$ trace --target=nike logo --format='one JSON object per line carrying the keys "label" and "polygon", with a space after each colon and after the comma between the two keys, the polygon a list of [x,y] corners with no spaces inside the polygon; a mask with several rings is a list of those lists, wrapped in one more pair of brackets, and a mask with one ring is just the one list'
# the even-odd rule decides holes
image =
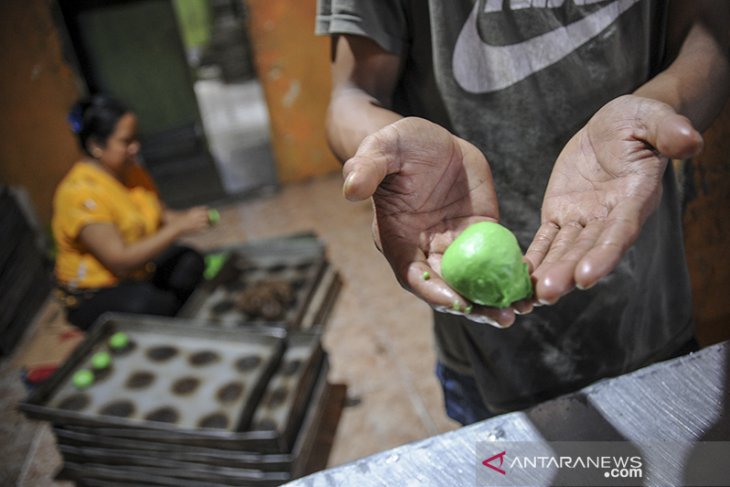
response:
{"label": "nike logo", "polygon": [[454,49],[453,60],[453,71],[455,79],[461,88],[470,93],[488,93],[506,88],[559,61],[599,34],[639,0],[617,0],[577,21],[516,44],[497,46],[484,43],[479,36],[477,24],[480,2],[477,0],[471,13],[460,33]]}

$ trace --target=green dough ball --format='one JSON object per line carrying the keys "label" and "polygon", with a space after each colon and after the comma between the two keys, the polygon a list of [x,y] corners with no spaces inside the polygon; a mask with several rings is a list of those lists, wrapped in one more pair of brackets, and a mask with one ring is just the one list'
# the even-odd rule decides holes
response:
{"label": "green dough ball", "polygon": [[109,367],[111,363],[111,355],[107,352],[98,352],[92,356],[91,361],[93,368],[99,370],[105,369]]}
{"label": "green dough ball", "polygon": [[109,338],[108,343],[110,347],[115,350],[123,349],[127,346],[129,342],[129,338],[127,334],[123,332],[116,332]]}
{"label": "green dough ball", "polygon": [[205,256],[205,264],[204,277],[209,280],[214,278],[218,273],[227,259],[227,255],[224,253],[218,253],[216,254],[210,254]]}
{"label": "green dough ball", "polygon": [[480,222],[470,226],[456,238],[444,253],[441,265],[441,275],[449,285],[468,299],[477,304],[501,308],[508,307],[511,303],[532,296],[532,287],[527,264],[522,259],[522,254],[516,238],[507,228],[492,222]]}
{"label": "green dough ball", "polygon": [[216,209],[209,209],[208,216],[209,224],[214,225],[218,223],[220,219],[220,214],[218,210]]}
{"label": "green dough ball", "polygon": [[80,389],[85,389],[92,385],[94,381],[94,374],[89,370],[85,369],[81,369],[74,374],[72,379],[74,386]]}

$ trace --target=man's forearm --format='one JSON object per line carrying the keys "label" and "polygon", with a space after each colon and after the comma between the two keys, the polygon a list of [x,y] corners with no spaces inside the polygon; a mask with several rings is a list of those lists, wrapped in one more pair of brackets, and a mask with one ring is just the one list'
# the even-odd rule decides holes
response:
{"label": "man's forearm", "polygon": [[698,131],[704,131],[721,111],[730,92],[730,38],[727,32],[727,25],[730,25],[730,8],[724,5],[719,5],[716,9],[704,7],[706,11],[701,12],[698,19],[690,27],[680,47],[676,58],[667,69],[635,91],[636,95],[654,99],[667,103],[679,113],[687,117]]}
{"label": "man's forearm", "polygon": [[402,118],[399,114],[382,106],[374,97],[355,87],[348,87],[340,90],[333,95],[327,115],[327,136],[331,149],[342,163],[354,155],[363,139],[369,135],[390,124]]}

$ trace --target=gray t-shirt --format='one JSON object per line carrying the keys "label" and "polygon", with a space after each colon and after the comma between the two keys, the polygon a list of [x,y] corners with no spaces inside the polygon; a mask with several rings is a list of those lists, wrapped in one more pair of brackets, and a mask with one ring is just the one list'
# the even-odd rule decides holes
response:
{"label": "gray t-shirt", "polygon": [[[632,92],[656,73],[663,58],[666,2],[651,0],[547,0],[539,2],[524,0],[319,0],[316,33],[364,35],[403,59],[404,69],[394,97],[395,108],[400,114],[418,116],[434,121],[477,146],[486,155],[492,170],[500,205],[500,222],[512,230],[525,251],[539,226],[542,199],[555,159],[566,143],[603,104],[620,95]],[[588,291],[575,291],[562,298],[557,305],[538,308],[533,313],[519,317],[511,328],[502,330],[450,315],[436,314],[435,329],[439,358],[448,367],[475,377],[486,404],[496,412],[511,410],[578,388],[603,377],[621,374],[665,357],[692,337],[690,285],[685,261],[677,192],[670,165],[664,177],[664,189],[660,208],[645,224],[638,240],[608,277]]]}

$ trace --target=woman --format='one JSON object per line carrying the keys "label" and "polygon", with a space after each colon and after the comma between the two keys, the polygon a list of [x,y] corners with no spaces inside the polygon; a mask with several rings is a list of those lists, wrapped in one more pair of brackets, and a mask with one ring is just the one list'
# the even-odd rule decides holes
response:
{"label": "woman", "polygon": [[137,120],[134,114],[117,101],[98,95],[77,103],[68,118],[86,156],[74,165],[58,186],[54,198],[53,233],[58,249],[55,270],[58,285],[65,302],[68,321],[82,329],[88,329],[100,315],[108,311],[171,316],[175,314],[200,282],[204,267],[203,257],[193,249],[174,244],[181,235],[202,231],[209,226],[208,208],[202,206],[179,212],[166,209],[161,202],[151,177],[136,161],[140,145],[137,139]]}

